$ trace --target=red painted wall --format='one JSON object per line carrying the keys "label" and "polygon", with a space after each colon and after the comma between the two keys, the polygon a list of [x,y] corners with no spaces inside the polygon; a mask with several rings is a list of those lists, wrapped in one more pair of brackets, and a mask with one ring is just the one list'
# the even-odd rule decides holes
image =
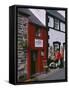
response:
{"label": "red painted wall", "polygon": [[[48,41],[47,43],[48,39],[48,35],[45,27],[40,27],[41,31],[40,34],[41,32],[41,36],[38,38],[43,40],[43,47],[40,47],[36,48],[35,45],[35,41],[36,35],[35,37],[36,25],[35,24],[29,23],[28,28],[28,53],[27,58],[28,56],[27,60],[28,58],[27,63],[27,79],[31,78],[30,77],[31,71],[31,66],[30,68],[31,64],[31,54],[30,50],[32,49],[33,50],[37,50],[38,52],[38,54],[37,59],[38,59],[36,63],[36,67],[34,68],[36,68],[36,72],[43,72],[44,71],[43,66],[43,61],[46,65],[47,55]],[[41,52],[43,48],[44,52],[44,56],[41,56]]]}

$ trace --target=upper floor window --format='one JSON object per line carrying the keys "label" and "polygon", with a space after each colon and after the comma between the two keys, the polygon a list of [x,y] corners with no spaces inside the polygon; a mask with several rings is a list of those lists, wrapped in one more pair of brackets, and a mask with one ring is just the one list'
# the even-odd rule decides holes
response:
{"label": "upper floor window", "polygon": [[40,37],[40,28],[38,26],[36,29],[36,37]]}
{"label": "upper floor window", "polygon": [[49,16],[48,17],[48,26],[53,28],[54,26],[54,21],[53,17]]}
{"label": "upper floor window", "polygon": [[60,23],[60,30],[65,32],[65,24],[61,22]]}
{"label": "upper floor window", "polygon": [[59,30],[59,20],[58,19],[54,19],[54,28]]}

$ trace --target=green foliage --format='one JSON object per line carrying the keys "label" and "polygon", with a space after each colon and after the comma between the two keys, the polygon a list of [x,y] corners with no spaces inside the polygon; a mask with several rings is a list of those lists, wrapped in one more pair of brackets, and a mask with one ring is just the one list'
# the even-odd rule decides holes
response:
{"label": "green foliage", "polygon": [[24,41],[20,41],[18,45],[19,48],[27,48],[27,41],[26,40]]}

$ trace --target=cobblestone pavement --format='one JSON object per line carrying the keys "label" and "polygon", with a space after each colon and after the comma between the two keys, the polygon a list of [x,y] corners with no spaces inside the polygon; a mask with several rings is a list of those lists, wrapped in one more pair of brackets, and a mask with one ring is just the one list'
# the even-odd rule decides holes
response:
{"label": "cobblestone pavement", "polygon": [[25,82],[38,81],[42,81],[46,80],[44,81],[49,80],[58,80],[65,79],[65,68],[59,69],[61,68],[56,68],[58,69],[50,69],[50,70],[48,73],[44,73],[38,74],[33,78],[25,81]]}
{"label": "cobblestone pavement", "polygon": [[37,75],[35,80],[41,81],[44,80],[54,80],[65,79],[65,69],[64,68],[60,69],[58,68],[56,69],[51,69],[50,72],[49,71],[46,75],[45,73],[38,76]]}

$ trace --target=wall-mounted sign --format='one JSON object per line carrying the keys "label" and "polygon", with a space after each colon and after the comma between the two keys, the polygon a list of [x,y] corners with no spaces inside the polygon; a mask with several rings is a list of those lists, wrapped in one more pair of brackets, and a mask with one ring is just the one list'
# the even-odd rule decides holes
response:
{"label": "wall-mounted sign", "polygon": [[39,39],[35,39],[35,47],[43,47],[43,40]]}

